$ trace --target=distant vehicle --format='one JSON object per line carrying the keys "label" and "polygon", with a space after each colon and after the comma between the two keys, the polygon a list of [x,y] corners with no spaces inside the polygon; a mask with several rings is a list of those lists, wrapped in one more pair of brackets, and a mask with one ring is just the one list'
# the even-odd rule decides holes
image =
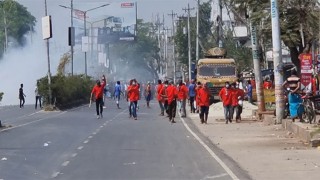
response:
{"label": "distant vehicle", "polygon": [[105,21],[105,27],[106,27],[108,31],[113,32],[118,32],[122,31],[122,22],[123,24],[122,18],[113,16],[110,16],[106,18]]}
{"label": "distant vehicle", "polygon": [[238,79],[237,74],[237,69],[236,64],[234,59],[229,58],[225,58],[226,50],[222,48],[213,48],[208,50],[206,54],[204,59],[200,59],[198,62],[197,66],[197,70],[196,79],[202,83],[208,82],[207,83],[210,90],[212,94],[216,97],[218,97],[219,91],[225,86],[225,82],[227,82],[227,81],[231,83],[236,82]]}

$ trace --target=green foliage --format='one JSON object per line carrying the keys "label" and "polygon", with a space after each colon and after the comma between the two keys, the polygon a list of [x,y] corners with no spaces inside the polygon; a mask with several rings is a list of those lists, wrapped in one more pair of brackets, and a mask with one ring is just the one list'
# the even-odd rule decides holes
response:
{"label": "green foliage", "polygon": [[[311,45],[314,40],[319,38],[319,4],[317,0],[298,1],[286,0],[279,0],[278,3],[281,34],[281,38],[285,45],[289,48],[292,60],[295,65],[299,68],[300,64],[298,57],[298,55],[304,51],[309,51]],[[224,0],[225,4],[235,13],[238,21],[244,23],[249,22],[245,20],[245,13],[246,15],[249,8],[253,11],[250,18],[255,25],[257,25],[259,32],[260,42],[263,42],[269,50],[271,48],[272,32],[271,18],[270,7],[270,0],[245,0],[247,1],[239,0]],[[301,29],[304,35],[302,40],[301,34]],[[303,39],[305,43],[303,45]]]}
{"label": "green foliage", "polygon": [[233,40],[233,35],[231,31],[229,31],[224,39],[224,46],[227,51],[227,57],[235,59],[238,69],[238,71],[241,71],[249,67],[252,67],[253,65],[252,55],[252,51],[251,49],[244,46],[237,45],[237,43],[234,38]]}
{"label": "green foliage", "polygon": [[[8,37],[12,37],[17,41],[19,45],[24,45],[25,41],[24,36],[27,32],[32,31],[33,31],[33,26],[34,28],[36,22],[36,18],[29,13],[31,12],[28,12],[27,8],[20,4],[16,1],[12,0],[5,0],[0,2],[0,29],[1,27],[0,36],[0,42],[5,42],[5,34],[4,30],[6,26],[7,28]],[[3,43],[0,43],[0,48],[3,49]]]}
{"label": "green foliage", "polygon": [[[83,75],[71,76],[68,77],[59,75],[57,76],[53,76],[52,78],[51,87],[53,100],[52,102],[56,101],[56,104],[55,104],[57,108],[62,109],[68,108],[79,105],[84,103],[88,103],[90,99],[90,94],[92,86],[93,88],[94,83],[95,82],[90,79],[90,77],[84,77]],[[39,92],[43,97],[46,106],[47,105],[48,105],[49,96],[48,81],[47,77],[43,77],[45,78],[40,79],[38,85]]]}
{"label": "green foliage", "polygon": [[4,93],[3,92],[0,92],[0,101],[1,103]]}

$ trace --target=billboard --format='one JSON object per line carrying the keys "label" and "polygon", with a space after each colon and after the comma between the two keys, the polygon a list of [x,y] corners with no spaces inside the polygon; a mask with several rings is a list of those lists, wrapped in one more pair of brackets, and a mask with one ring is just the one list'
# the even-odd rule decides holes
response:
{"label": "billboard", "polygon": [[81,43],[82,36],[85,36],[84,31],[85,26],[86,28],[86,36],[89,36],[89,43],[93,43],[104,44],[117,42],[122,41],[134,41],[136,38],[137,7],[137,2],[116,2],[110,4],[106,6],[99,6],[99,3],[83,3],[75,4],[74,11],[74,25],[77,29],[75,37],[77,44]]}
{"label": "billboard", "polygon": [[134,41],[136,37],[136,32],[137,10],[136,3],[130,2],[124,2],[120,3],[114,3],[110,4],[110,7],[106,8],[106,14],[105,14],[102,26],[98,27],[98,43],[101,44],[111,43],[115,42],[124,41]]}
{"label": "billboard", "polygon": [[301,68],[301,88],[305,90],[307,92],[311,90],[311,86],[312,72],[312,54],[300,54],[299,56]]}

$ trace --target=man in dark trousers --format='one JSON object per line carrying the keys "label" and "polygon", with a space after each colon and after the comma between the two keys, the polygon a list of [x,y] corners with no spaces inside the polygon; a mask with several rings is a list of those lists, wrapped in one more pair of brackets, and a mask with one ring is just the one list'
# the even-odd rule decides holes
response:
{"label": "man in dark trousers", "polygon": [[100,80],[98,80],[96,81],[96,85],[94,86],[92,90],[90,99],[94,98],[93,97],[94,94],[95,96],[96,105],[97,119],[104,117],[103,116],[102,114],[103,110],[103,94],[104,88],[106,84],[106,80],[104,77],[101,84]]}
{"label": "man in dark trousers", "polygon": [[39,104],[40,108],[42,108],[41,99],[41,95],[39,94],[38,85],[35,87],[35,96],[36,100],[35,105],[35,109],[37,109],[37,106],[39,100]]}
{"label": "man in dark trousers", "polygon": [[169,116],[169,120],[171,123],[175,123],[175,121],[174,119],[176,115],[176,105],[177,107],[176,99],[178,95],[178,91],[176,87],[174,85],[172,81],[170,81],[168,87],[166,89],[166,94],[165,96],[168,100],[168,108],[167,112]]}
{"label": "man in dark trousers", "polygon": [[19,90],[19,94],[20,106],[20,110],[23,106],[24,107],[25,102],[25,98],[26,96],[23,91],[23,84],[21,84]]}

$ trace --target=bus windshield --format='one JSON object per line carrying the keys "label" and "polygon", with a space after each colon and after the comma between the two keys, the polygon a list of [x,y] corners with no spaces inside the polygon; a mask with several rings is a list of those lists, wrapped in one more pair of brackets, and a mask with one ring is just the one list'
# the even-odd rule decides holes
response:
{"label": "bus windshield", "polygon": [[221,76],[236,76],[236,70],[235,66],[227,65],[221,65],[205,64],[206,65],[199,66],[198,71],[199,75],[202,76],[220,77]]}

